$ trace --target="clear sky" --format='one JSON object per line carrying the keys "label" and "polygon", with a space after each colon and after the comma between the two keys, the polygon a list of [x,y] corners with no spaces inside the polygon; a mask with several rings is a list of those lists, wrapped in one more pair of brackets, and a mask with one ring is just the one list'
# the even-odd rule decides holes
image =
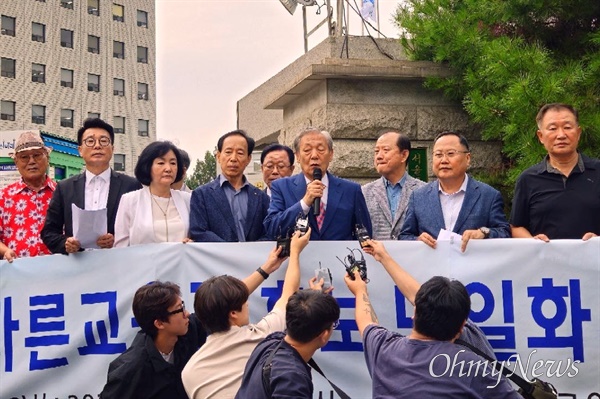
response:
{"label": "clear sky", "polygon": [[[156,0],[156,16],[157,38],[156,49],[157,79],[157,135],[159,139],[168,139],[189,152],[194,168],[197,157],[202,159],[207,150],[212,151],[220,135],[236,128],[236,103],[241,98],[298,58],[303,55],[302,9],[299,5],[294,15],[290,15],[278,0]],[[398,37],[398,30],[392,23],[392,15],[398,4],[398,0],[380,0],[380,30],[388,37]],[[307,7],[309,30],[324,17],[326,11],[323,6],[321,15],[316,15],[317,6]],[[325,39],[326,28],[322,27],[320,31],[309,39],[309,49]],[[359,21],[351,10],[350,33],[354,35],[362,34]],[[321,5],[325,0],[318,0]],[[360,5],[362,0],[355,0]]]}

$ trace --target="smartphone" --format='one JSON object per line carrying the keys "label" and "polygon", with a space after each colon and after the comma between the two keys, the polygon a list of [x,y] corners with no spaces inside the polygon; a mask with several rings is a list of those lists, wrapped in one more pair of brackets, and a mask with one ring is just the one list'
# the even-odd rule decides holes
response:
{"label": "smartphone", "polygon": [[324,291],[332,286],[332,276],[330,271],[329,268],[321,268],[315,270],[315,275],[318,283],[322,278],[324,280],[323,289]]}

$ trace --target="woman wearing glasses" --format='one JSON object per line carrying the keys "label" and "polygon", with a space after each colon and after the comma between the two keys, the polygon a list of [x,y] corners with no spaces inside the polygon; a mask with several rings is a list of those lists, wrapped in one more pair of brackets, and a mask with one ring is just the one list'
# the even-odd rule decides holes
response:
{"label": "woman wearing glasses", "polygon": [[135,170],[135,176],[144,187],[138,190],[122,196],[117,214],[115,225],[115,247],[123,247],[142,244],[164,242],[188,242],[189,225],[190,193],[171,189],[171,184],[180,179],[183,173],[182,160],[180,153],[176,146],[168,141],[157,141],[148,145],[140,155]]}

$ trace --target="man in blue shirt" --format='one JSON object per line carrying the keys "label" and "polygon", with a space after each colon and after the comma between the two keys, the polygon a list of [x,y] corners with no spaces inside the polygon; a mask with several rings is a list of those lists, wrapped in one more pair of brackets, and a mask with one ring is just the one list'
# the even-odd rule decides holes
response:
{"label": "man in blue shirt", "polygon": [[[368,240],[369,247],[363,249],[382,264],[401,292],[415,307],[412,332],[406,337],[378,325],[378,320],[368,296],[366,284],[355,271],[354,281],[345,275],[346,283],[356,298],[355,315],[358,329],[363,339],[365,357],[368,369],[373,381],[373,398],[482,398],[501,398],[518,399],[522,398],[498,372],[492,373],[491,365],[470,350],[453,342],[459,338],[493,357],[490,346],[481,330],[468,320],[471,305],[469,295],[463,284],[458,281],[439,276],[433,277],[422,286],[393,260],[380,241]],[[463,373],[452,372],[459,364],[479,364],[483,365]]]}
{"label": "man in blue shirt", "polygon": [[380,240],[397,240],[404,221],[411,193],[418,188],[423,187],[425,183],[410,176],[407,171],[407,166],[411,148],[410,139],[404,134],[392,131],[382,134],[376,142],[374,160],[375,168],[382,178],[362,186],[362,191],[366,201],[373,228],[373,238]]}
{"label": "man in blue shirt", "polygon": [[216,157],[221,169],[221,174],[213,181],[197,188],[192,194],[190,206],[190,238],[195,241],[204,242],[237,242],[254,241],[266,239],[266,232],[263,226],[263,220],[267,214],[269,203],[269,198],[267,194],[248,182],[244,174],[245,169],[251,161],[251,156],[255,142],[242,130],[235,130],[224,135],[218,140]]}

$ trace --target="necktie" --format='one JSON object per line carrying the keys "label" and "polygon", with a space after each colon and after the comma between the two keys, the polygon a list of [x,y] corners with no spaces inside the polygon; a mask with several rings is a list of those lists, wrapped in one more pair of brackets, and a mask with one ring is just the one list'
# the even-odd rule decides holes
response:
{"label": "necktie", "polygon": [[319,214],[316,218],[318,229],[321,230],[322,228],[323,223],[325,215],[325,206],[323,202],[321,202],[320,205],[320,210]]}

